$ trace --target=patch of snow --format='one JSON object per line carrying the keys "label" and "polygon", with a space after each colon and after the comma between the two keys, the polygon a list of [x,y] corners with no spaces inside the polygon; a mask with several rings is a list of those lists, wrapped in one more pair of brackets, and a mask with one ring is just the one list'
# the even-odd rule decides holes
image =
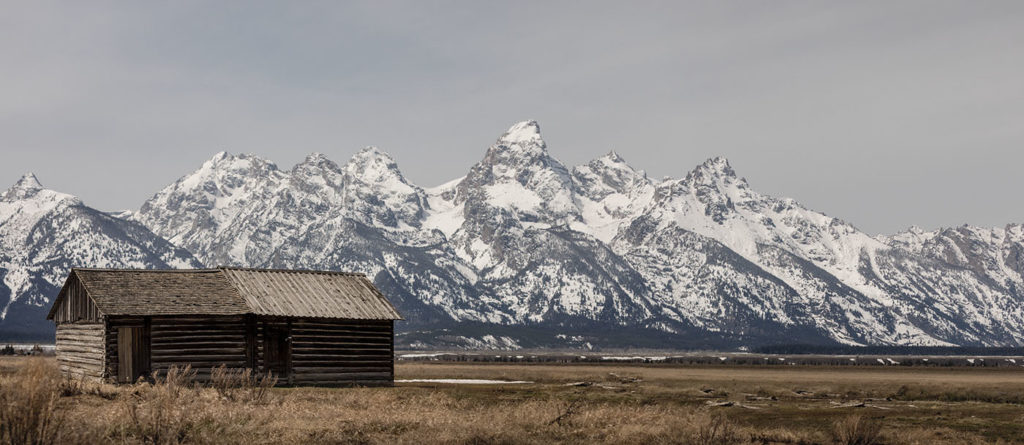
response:
{"label": "patch of snow", "polygon": [[534,382],[530,381],[519,381],[476,379],[396,379],[394,383],[430,383],[453,384],[480,385],[511,384],[530,384]]}

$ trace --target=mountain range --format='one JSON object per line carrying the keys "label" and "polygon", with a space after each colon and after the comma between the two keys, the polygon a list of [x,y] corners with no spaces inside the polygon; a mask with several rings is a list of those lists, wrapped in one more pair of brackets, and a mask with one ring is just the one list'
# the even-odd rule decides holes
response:
{"label": "mountain range", "polygon": [[218,153],[193,172],[165,187],[135,210],[110,214],[92,209],[73,196],[45,189],[30,173],[0,196],[0,337],[34,339],[53,335],[44,314],[71,266],[158,268],[230,266],[364,271],[396,305],[407,320],[399,324],[399,346],[415,348],[592,348],[596,347],[739,348],[770,344],[924,345],[935,346],[1024,346],[1024,226],[1014,223],[1001,228],[960,227],[926,231],[915,228],[890,236],[871,236],[844,221],[806,208],[794,200],[759,194],[722,157],[711,158],[679,178],[651,179],[614,152],[570,169],[550,154],[536,121],[524,121],[507,129],[465,176],[429,189],[408,182],[390,155],[370,146],[342,165],[315,152],[287,171],[259,156]]}

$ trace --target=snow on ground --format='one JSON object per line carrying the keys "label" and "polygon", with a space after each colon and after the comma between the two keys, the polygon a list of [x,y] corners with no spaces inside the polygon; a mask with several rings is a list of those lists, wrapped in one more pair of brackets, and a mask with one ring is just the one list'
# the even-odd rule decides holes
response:
{"label": "snow on ground", "polygon": [[497,380],[475,379],[397,379],[395,383],[431,383],[454,384],[482,385],[499,384],[527,384],[534,383],[531,381],[513,381]]}

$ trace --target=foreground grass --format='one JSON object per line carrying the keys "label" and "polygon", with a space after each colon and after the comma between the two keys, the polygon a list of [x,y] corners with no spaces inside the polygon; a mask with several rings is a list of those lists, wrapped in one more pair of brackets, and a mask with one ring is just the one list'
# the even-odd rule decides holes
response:
{"label": "foreground grass", "polygon": [[182,375],[153,385],[120,386],[84,384],[59,378],[51,359],[5,359],[0,361],[0,437],[6,443],[407,443],[708,443],[861,443],[1018,443],[1024,435],[1024,373],[997,369],[807,368],[693,367],[588,365],[521,365],[437,363],[398,363],[397,378],[457,378],[527,380],[533,384],[493,385],[401,384],[394,388],[277,388],[266,392],[253,380],[217,387],[193,388]]}

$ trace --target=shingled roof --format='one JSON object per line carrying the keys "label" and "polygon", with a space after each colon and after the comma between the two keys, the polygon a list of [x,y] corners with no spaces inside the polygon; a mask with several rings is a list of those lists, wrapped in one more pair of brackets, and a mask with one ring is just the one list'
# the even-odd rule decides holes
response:
{"label": "shingled roof", "polygon": [[[390,320],[403,319],[391,303],[387,300],[364,274],[322,271],[228,268],[185,270],[141,270],[76,268],[72,270],[68,280],[76,279],[80,281],[100,312],[105,315],[220,315],[253,314],[279,316]],[[54,303],[54,309],[64,296],[69,284],[65,284]],[[48,318],[54,317],[52,308]]]}

